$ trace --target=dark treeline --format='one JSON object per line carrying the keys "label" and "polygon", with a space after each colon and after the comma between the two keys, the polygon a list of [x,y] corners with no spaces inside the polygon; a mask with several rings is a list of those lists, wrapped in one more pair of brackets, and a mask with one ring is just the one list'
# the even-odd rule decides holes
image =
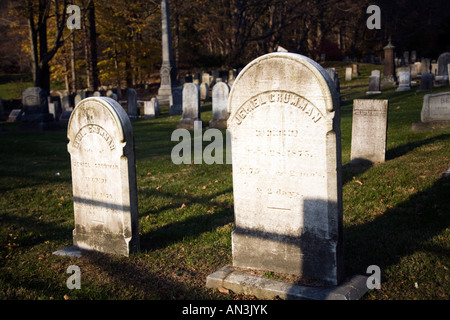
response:
{"label": "dark treeline", "polygon": [[[256,57],[275,50],[279,45],[290,51],[303,54],[317,60],[321,54],[326,54],[327,60],[341,60],[345,57],[362,59],[368,51],[380,57],[390,36],[399,56],[404,51],[416,50],[419,57],[437,58],[440,53],[450,50],[450,12],[447,0],[422,1],[416,0],[379,0],[375,1],[355,0],[170,0],[171,21],[174,55],[178,70],[197,70],[213,68],[237,68],[243,66]],[[5,32],[0,32],[0,69],[2,73],[32,71],[36,84],[48,89],[50,79],[64,81],[68,90],[87,87],[94,90],[101,84],[108,84],[133,86],[148,81],[150,74],[158,71],[161,63],[161,32],[160,1],[142,0],[129,1],[117,0],[0,0],[0,26]],[[81,7],[81,29],[70,30],[64,25],[69,15],[64,9],[72,3]],[[369,5],[378,5],[381,10],[381,29],[367,29],[366,22],[370,15],[366,11]]]}

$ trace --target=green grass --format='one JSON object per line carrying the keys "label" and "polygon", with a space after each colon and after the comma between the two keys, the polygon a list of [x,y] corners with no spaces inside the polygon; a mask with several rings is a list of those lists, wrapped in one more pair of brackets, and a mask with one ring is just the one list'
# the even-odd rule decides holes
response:
{"label": "green grass", "polygon": [[[141,251],[127,258],[91,253],[77,259],[52,255],[53,251],[72,245],[73,214],[70,164],[65,130],[41,133],[19,132],[15,124],[1,124],[4,128],[0,136],[0,299],[7,299],[165,299],[249,299],[253,297],[231,293],[227,294],[205,288],[206,275],[231,262],[231,232],[234,227],[231,165],[173,165],[169,154],[176,143],[169,140],[180,116],[166,116],[163,109],[163,116],[153,120],[138,120],[133,122],[136,150]],[[348,83],[341,77],[341,91],[343,98],[341,126],[342,133],[345,265],[347,275],[366,274],[367,266],[378,265],[382,273],[382,290],[371,290],[363,299],[449,299],[450,237],[450,180],[442,178],[442,172],[450,168],[450,130],[421,133],[411,132],[411,122],[418,122],[424,93],[408,92],[397,93],[394,88],[384,88],[382,95],[370,97],[390,100],[386,163],[362,169],[349,166],[353,99],[365,98],[371,66],[360,63],[360,76]],[[66,269],[74,264],[81,268],[82,280],[80,290],[68,290]],[[211,117],[211,103],[203,107],[202,118],[207,123]],[[345,64],[338,64],[337,70],[342,76]],[[447,91],[448,87],[434,91]],[[274,278],[270,272],[265,277]]]}

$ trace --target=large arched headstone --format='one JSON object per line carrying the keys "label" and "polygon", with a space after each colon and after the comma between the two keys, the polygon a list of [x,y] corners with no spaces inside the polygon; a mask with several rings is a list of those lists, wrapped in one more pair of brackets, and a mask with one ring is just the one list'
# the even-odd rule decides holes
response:
{"label": "large arched headstone", "polygon": [[238,76],[230,93],[228,107],[228,129],[232,137],[233,188],[235,217],[235,229],[232,234],[233,266],[301,275],[305,277],[319,279],[335,285],[343,281],[342,197],[339,98],[332,80],[322,67],[310,59],[298,54],[277,52],[265,55],[251,62]]}
{"label": "large arched headstone", "polygon": [[120,105],[114,99],[103,97],[83,99],[72,112],[68,125],[68,152],[70,153],[73,191],[75,229],[73,231],[73,245],[77,248],[128,256],[130,252],[138,251],[139,245],[137,194],[133,131],[129,117]]}

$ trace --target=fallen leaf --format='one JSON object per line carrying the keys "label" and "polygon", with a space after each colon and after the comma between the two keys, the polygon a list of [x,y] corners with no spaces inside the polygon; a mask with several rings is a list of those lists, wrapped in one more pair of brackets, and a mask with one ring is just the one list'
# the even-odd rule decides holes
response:
{"label": "fallen leaf", "polygon": [[157,189],[155,190],[160,191],[162,188],[162,186],[159,186],[155,188]]}
{"label": "fallen leaf", "polygon": [[67,300],[69,300],[69,296],[66,294],[65,296],[64,294],[64,299]]}
{"label": "fallen leaf", "polygon": [[147,175],[148,176],[152,175],[152,173],[150,172],[148,172]]}
{"label": "fallen leaf", "polygon": [[145,218],[145,220],[148,220],[150,217],[148,214]]}
{"label": "fallen leaf", "polygon": [[357,180],[355,180],[355,182],[361,185],[363,185],[363,183],[361,181]]}
{"label": "fallen leaf", "polygon": [[179,209],[183,209],[187,207],[187,206],[184,202]]}
{"label": "fallen leaf", "polygon": [[222,293],[229,294],[229,290],[225,288],[221,287],[218,287],[218,291]]}
{"label": "fallen leaf", "polygon": [[62,201],[64,201],[64,196],[61,196],[60,199]]}
{"label": "fallen leaf", "polygon": [[208,187],[206,185],[201,188],[204,190]]}

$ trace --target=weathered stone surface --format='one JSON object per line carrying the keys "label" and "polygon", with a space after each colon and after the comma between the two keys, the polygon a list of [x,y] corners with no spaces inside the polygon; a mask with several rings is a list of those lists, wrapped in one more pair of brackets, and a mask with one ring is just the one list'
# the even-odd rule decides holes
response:
{"label": "weathered stone surface", "polygon": [[230,88],[226,83],[222,82],[218,82],[212,89],[212,118],[209,123],[209,127],[221,129],[227,129],[228,109],[228,99]]}
{"label": "weathered stone surface", "polygon": [[135,89],[131,88],[130,88],[128,89],[127,90],[127,112],[130,119],[137,119],[139,116],[139,110],[137,102],[137,93]]}
{"label": "weathered stone surface", "polygon": [[73,111],[69,121],[67,136],[69,140],[68,149],[71,159],[75,225],[73,232],[73,245],[81,249],[90,250],[127,256],[139,248],[137,193],[135,165],[133,130],[128,116],[120,105],[114,99],[102,97],[84,99]]}
{"label": "weathered stone surface", "polygon": [[321,66],[306,57],[297,54],[280,52],[265,55],[253,61],[239,74],[230,93],[228,108],[229,113],[228,126],[232,139],[233,189],[236,227],[232,234],[233,266],[260,269],[264,269],[313,277],[336,284],[343,280],[342,226],[342,201],[339,99],[332,80]]}
{"label": "weathered stone surface", "polygon": [[193,130],[195,121],[201,121],[200,104],[200,90],[198,85],[194,83],[185,83],[183,90],[183,110],[182,117],[179,123],[178,128],[182,128],[189,129]]}
{"label": "weathered stone surface", "polygon": [[423,105],[421,113],[421,122],[442,121],[450,121],[450,92],[443,92],[445,93],[429,94],[425,95],[424,98]]}
{"label": "weathered stone surface", "polygon": [[351,159],[353,163],[381,163],[385,161],[387,126],[387,116],[389,100],[359,99],[355,99],[353,102],[353,116],[352,129],[351,152]]}
{"label": "weathered stone surface", "polygon": [[320,287],[308,286],[302,286],[281,281],[253,276],[241,271],[236,270],[230,266],[226,266],[207,277],[206,286],[209,288],[225,288],[241,294],[253,295],[259,299],[271,299],[278,298],[286,300],[358,300],[368,291],[367,284],[367,276],[356,275],[337,286]]}

